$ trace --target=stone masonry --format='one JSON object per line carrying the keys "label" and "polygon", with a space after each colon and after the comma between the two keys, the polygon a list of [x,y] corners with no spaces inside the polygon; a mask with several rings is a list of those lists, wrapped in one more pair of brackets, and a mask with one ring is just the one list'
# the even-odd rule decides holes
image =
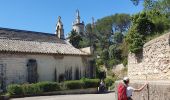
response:
{"label": "stone masonry", "polygon": [[[148,85],[140,92],[134,92],[132,95],[133,100],[170,100],[170,32],[168,33],[163,35],[150,41],[144,45],[143,50],[143,51],[137,54],[134,54],[130,53],[128,57],[128,76],[130,79],[130,86],[131,86],[138,89],[139,88],[146,82],[148,82]],[[115,95],[117,99],[117,88],[120,81],[117,81],[115,85]]]}
{"label": "stone masonry", "polygon": [[150,41],[144,45],[143,50],[141,53],[135,54],[130,53],[128,59],[128,75],[131,80],[165,80],[170,79],[170,33],[168,33],[161,36]]}

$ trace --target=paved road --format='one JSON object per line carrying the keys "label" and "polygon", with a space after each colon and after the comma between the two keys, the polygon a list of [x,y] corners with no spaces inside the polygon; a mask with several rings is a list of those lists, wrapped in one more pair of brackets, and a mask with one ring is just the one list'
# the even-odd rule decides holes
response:
{"label": "paved road", "polygon": [[11,99],[14,100],[115,100],[115,96],[114,93],[108,93],[106,94],[88,94],[74,95],[64,95],[50,96],[45,96],[33,97],[19,98]]}

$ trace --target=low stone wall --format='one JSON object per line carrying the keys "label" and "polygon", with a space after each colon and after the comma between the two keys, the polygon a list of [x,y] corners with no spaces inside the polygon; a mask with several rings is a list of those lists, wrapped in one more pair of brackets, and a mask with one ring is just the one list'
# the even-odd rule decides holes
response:
{"label": "low stone wall", "polygon": [[[147,87],[146,87],[140,92],[134,92],[132,97],[133,99],[134,100],[170,100],[170,81],[148,81],[148,83],[149,83]],[[134,81],[134,80],[130,82],[130,86],[134,87],[135,88],[139,88],[147,81]],[[117,81],[115,84],[115,92],[116,100],[117,100],[117,89],[118,85],[120,82],[121,81]]]}
{"label": "low stone wall", "polygon": [[145,80],[145,79],[150,80],[163,80],[170,79],[170,33],[167,33],[146,43],[143,48],[143,51],[137,54],[134,54],[130,53],[128,57],[128,75],[130,79],[136,80],[140,79]]}

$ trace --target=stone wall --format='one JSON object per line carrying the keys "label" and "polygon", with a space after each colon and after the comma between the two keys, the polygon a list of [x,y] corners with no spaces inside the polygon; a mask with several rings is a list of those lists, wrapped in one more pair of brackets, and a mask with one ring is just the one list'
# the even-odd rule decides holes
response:
{"label": "stone wall", "polygon": [[125,68],[123,64],[121,64],[113,66],[112,72],[116,75],[118,79],[122,79],[123,77],[127,76],[127,68],[126,66]]}
{"label": "stone wall", "polygon": [[147,79],[148,80],[165,80],[170,79],[170,33],[168,33],[150,41],[144,45],[143,50],[143,51],[135,55],[135,54],[130,53],[128,59],[128,75],[130,79],[137,80],[141,79],[143,80]]}

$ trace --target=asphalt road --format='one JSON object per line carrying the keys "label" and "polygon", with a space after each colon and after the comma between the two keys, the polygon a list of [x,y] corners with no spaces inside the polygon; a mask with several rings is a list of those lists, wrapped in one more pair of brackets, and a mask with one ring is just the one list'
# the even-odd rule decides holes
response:
{"label": "asphalt road", "polygon": [[112,91],[112,93],[102,94],[86,94],[72,95],[60,95],[46,96],[31,97],[19,98],[14,98],[10,100],[117,100],[115,99],[115,95]]}

